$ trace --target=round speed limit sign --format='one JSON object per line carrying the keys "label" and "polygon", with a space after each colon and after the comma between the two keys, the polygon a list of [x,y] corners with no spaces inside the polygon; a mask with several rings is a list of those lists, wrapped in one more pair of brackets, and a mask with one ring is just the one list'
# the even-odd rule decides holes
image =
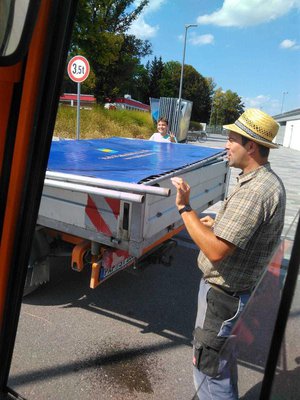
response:
{"label": "round speed limit sign", "polygon": [[79,83],[84,81],[88,76],[90,71],[90,68],[88,60],[84,57],[79,55],[74,57],[69,61],[67,71],[68,69],[68,74],[71,80],[72,80]]}

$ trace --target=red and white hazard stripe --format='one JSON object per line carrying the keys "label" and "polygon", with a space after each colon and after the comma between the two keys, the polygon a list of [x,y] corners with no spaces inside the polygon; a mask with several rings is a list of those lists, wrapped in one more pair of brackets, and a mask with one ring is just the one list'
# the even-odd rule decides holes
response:
{"label": "red and white hazard stripe", "polygon": [[112,229],[116,230],[119,216],[120,212],[120,200],[118,199],[106,198],[102,196],[98,196],[88,195],[87,204],[85,208],[86,215],[87,215],[89,220],[96,229],[97,231],[109,236],[113,235],[112,234]]}

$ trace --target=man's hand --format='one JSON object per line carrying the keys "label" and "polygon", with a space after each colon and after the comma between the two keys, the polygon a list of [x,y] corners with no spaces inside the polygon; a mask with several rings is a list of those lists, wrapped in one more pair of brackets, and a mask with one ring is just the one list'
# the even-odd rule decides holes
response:
{"label": "man's hand", "polygon": [[[219,262],[230,254],[235,250],[235,245],[221,238],[217,237],[211,228],[213,224],[214,220],[208,215],[199,220],[199,217],[195,211],[183,213],[181,217],[189,234],[196,245],[199,247],[212,263]],[[170,179],[172,183],[177,189],[176,204],[178,210],[189,204],[190,192],[190,187],[181,177],[174,177]]]}
{"label": "man's hand", "polygon": [[201,222],[206,226],[210,228],[212,228],[214,224],[214,220],[211,216],[207,215],[201,218],[200,219]]}
{"label": "man's hand", "polygon": [[171,180],[172,184],[176,187],[177,191],[176,200],[176,205],[178,209],[179,210],[185,206],[189,204],[190,191],[190,187],[187,182],[185,182],[182,178],[178,177],[175,177],[171,178]]}

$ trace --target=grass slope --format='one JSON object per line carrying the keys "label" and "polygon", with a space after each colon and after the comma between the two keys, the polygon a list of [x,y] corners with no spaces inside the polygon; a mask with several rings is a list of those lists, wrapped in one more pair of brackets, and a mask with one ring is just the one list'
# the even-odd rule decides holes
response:
{"label": "grass slope", "polygon": [[[155,126],[152,120],[150,113],[128,110],[105,110],[102,106],[98,105],[88,109],[84,108],[80,110],[80,139],[102,138],[115,136],[148,139],[155,130]],[[60,105],[58,111],[54,132],[54,136],[62,138],[76,139],[77,108],[68,106]]]}

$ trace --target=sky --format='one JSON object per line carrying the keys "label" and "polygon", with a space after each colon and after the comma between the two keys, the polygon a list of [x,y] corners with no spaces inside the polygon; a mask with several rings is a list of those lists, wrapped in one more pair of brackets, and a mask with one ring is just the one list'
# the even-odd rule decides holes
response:
{"label": "sky", "polygon": [[[255,107],[274,115],[300,108],[300,0],[149,0],[149,4],[131,27],[131,33],[144,40],[149,40],[152,45],[152,55],[143,61],[153,60],[154,56],[161,57],[163,62],[176,61],[183,63],[184,39],[186,33],[185,64],[192,65],[202,76],[213,78],[217,88],[221,87],[224,91],[231,90],[240,96],[246,108]],[[194,23],[197,27],[184,27]],[[135,0],[135,4],[139,4],[140,0]]]}

